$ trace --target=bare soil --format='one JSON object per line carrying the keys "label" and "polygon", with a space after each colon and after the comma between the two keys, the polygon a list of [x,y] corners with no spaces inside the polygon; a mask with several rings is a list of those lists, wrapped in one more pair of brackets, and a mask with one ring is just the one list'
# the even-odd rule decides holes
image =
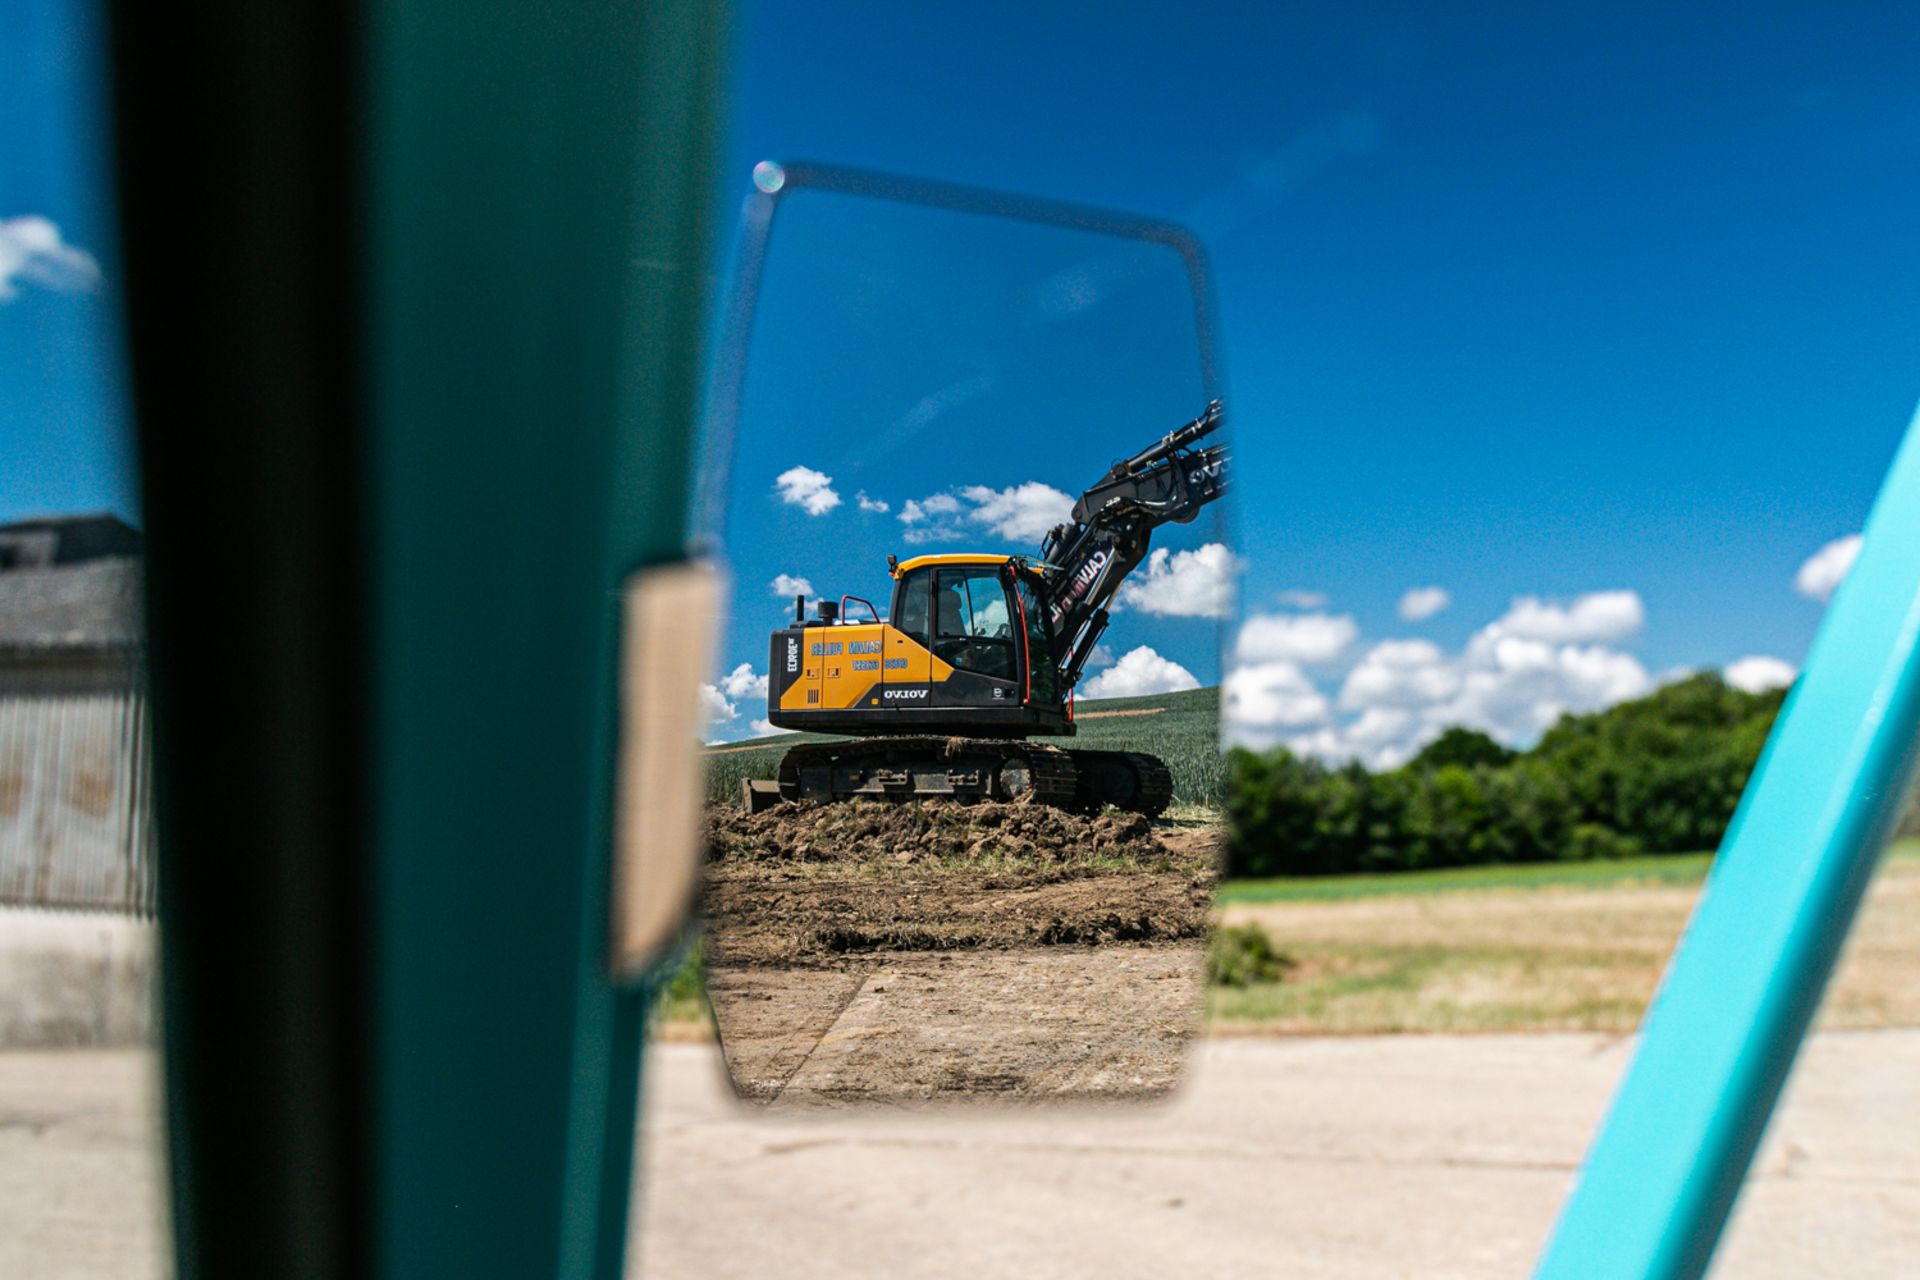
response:
{"label": "bare soil", "polygon": [[1037,805],[855,804],[782,807],[754,816],[726,806],[710,810],[705,912],[709,934],[707,989],[735,1089],[748,1099],[792,1105],[1060,1097],[1139,1097],[1171,1089],[1203,1004],[1201,957],[1218,859],[1216,832],[1157,826],[1139,815],[1082,816]]}

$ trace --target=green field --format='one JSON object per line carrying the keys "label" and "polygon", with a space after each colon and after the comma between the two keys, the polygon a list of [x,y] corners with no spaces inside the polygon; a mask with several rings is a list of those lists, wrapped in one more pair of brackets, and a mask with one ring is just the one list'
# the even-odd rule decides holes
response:
{"label": "green field", "polygon": [[[1077,702],[1077,734],[1070,739],[1041,739],[1058,745],[1147,751],[1164,759],[1173,773],[1175,807],[1218,809],[1224,802],[1224,769],[1218,743],[1218,688],[1136,698]],[[785,749],[800,742],[836,740],[819,734],[781,734],[747,742],[710,747],[707,756],[707,796],[713,802],[736,799],[741,779],[772,780]]]}
{"label": "green field", "polygon": [[[1692,886],[1704,880],[1713,858],[1708,852],[1569,862],[1485,865],[1415,872],[1225,880],[1214,895],[1217,905],[1329,901],[1385,896],[1483,890],[1669,885]],[[1920,840],[1904,840],[1886,848],[1886,860],[1920,858]]]}
{"label": "green field", "polygon": [[1498,864],[1413,872],[1228,880],[1215,893],[1218,904],[1331,901],[1389,895],[1426,894],[1477,890],[1545,888],[1574,886],[1595,887],[1634,884],[1694,884],[1703,880],[1711,861],[1711,854],[1693,853],[1564,863]]}

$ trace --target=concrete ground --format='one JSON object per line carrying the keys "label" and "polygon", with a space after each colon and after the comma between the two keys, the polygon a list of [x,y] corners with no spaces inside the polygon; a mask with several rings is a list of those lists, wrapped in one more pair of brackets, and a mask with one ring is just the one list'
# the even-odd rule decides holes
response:
{"label": "concrete ground", "polygon": [[[1190,1084],[1173,1103],[1145,1109],[767,1114],[733,1102],[711,1045],[661,1045],[651,1053],[636,1264],[650,1279],[749,1277],[1153,1277],[1256,1274],[1296,1277],[1524,1277],[1594,1123],[1626,1060],[1627,1042],[1588,1035],[1204,1040]],[[1920,1275],[1920,1031],[1823,1032],[1810,1043],[1714,1274],[1727,1278],[1887,1277]],[[60,1280],[147,1280],[164,1275],[151,1054],[136,1050],[0,1050],[0,1276]]]}
{"label": "concrete ground", "polygon": [[[1203,1040],[1190,1083],[1174,1102],[1149,1109],[1024,1112],[753,1114],[731,1101],[710,1049],[666,1045],[653,1057],[637,1246],[640,1273],[654,1280],[779,1276],[1104,1278],[1263,1275],[1306,1278],[1525,1277],[1628,1053],[1629,1041],[1582,1034]],[[1920,1031],[1824,1032],[1810,1043],[1714,1273],[1749,1280],[1920,1276]]]}
{"label": "concrete ground", "polygon": [[156,1022],[153,993],[154,925],[118,913],[45,910],[0,906],[0,1048],[135,1046],[151,1043]]}

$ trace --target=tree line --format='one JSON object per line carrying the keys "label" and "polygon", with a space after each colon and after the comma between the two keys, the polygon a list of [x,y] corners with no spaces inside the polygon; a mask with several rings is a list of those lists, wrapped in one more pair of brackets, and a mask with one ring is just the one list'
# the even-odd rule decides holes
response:
{"label": "tree line", "polygon": [[1729,686],[1717,673],[1703,672],[1598,713],[1564,716],[1531,749],[1516,753],[1474,729],[1450,728],[1401,768],[1375,772],[1356,762],[1334,767],[1281,749],[1232,751],[1228,761],[1229,875],[1303,875],[1419,869],[1484,863],[1587,859],[1714,849],[1720,842],[1785,696],[1784,689],[1752,694]]}

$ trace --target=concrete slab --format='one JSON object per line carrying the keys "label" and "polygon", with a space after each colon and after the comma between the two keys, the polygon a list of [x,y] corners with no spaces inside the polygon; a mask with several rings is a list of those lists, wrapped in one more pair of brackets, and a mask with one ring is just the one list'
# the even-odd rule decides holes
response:
{"label": "concrete slab", "polygon": [[[817,1275],[856,1277],[1151,1277],[1254,1274],[1339,1279],[1525,1277],[1587,1141],[1627,1059],[1628,1041],[1587,1035],[1207,1040],[1177,1100],[1153,1108],[767,1115],[732,1101],[710,1048],[664,1045],[653,1054],[636,1265],[652,1280]],[[1920,1272],[1920,1031],[1823,1033],[1810,1044],[1714,1274],[1728,1278],[1907,1277]]]}
{"label": "concrete slab", "polygon": [[[634,1274],[660,1280],[784,1277],[1152,1277],[1255,1274],[1338,1279],[1525,1277],[1596,1119],[1627,1060],[1627,1041],[1586,1035],[1210,1040],[1200,1046],[1190,1086],[1161,1106],[769,1113],[733,1099],[713,1046],[660,1045],[651,1053]],[[1920,1030],[1822,1033],[1811,1040],[1714,1272],[1722,1280],[1876,1279],[1920,1275]],[[72,1280],[157,1280],[165,1274],[153,1055],[135,1050],[0,1051],[0,1275]]]}
{"label": "concrete slab", "polygon": [[1202,958],[1196,948],[1111,944],[1095,948],[1055,947],[979,951],[891,952],[834,968],[715,967],[708,983],[726,1058],[743,1095],[771,1106],[802,1107],[947,1099],[1145,1098],[1174,1088],[1202,1015]]}
{"label": "concrete slab", "polygon": [[57,911],[0,907],[0,1048],[137,1046],[151,1042],[157,1024],[154,993],[155,925],[116,913]]}

